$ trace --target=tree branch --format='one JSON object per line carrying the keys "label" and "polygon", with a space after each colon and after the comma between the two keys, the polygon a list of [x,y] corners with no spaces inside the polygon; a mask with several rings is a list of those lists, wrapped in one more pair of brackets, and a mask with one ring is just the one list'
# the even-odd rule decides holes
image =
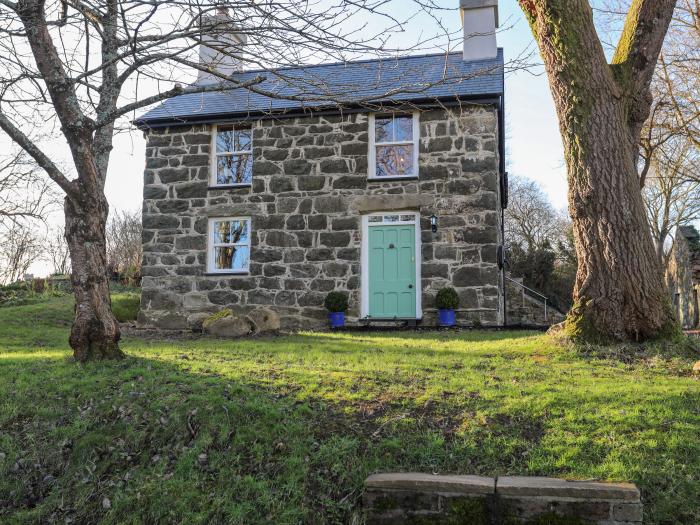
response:
{"label": "tree branch", "polygon": [[119,117],[131,112],[164,100],[182,95],[203,93],[215,91],[223,91],[227,90],[249,88],[264,81],[266,77],[258,76],[246,82],[229,82],[234,85],[228,87],[220,83],[203,86],[194,86],[186,88],[178,85],[171,89],[163,92],[137,101],[118,108],[111,112],[103,115],[95,121],[94,128],[97,129],[110,123]]}
{"label": "tree branch", "polygon": [[666,34],[675,8],[676,0],[633,0],[629,9],[622,32],[611,63],[616,78],[624,93],[635,98],[646,96],[663,43]]}
{"label": "tree branch", "polygon": [[56,183],[70,196],[76,196],[77,190],[73,182],[69,181],[57,166],[31,141],[31,139],[15,126],[4,113],[0,112],[0,126],[10,137],[15,142],[27,152],[48,175]]}

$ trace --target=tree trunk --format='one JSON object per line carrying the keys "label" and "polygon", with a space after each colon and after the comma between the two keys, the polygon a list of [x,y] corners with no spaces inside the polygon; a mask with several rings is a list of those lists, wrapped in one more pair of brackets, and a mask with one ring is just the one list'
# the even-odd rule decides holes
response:
{"label": "tree trunk", "polygon": [[[648,340],[677,333],[678,329],[664,284],[662,268],[653,243],[643,203],[636,166],[641,125],[648,116],[650,107],[649,86],[651,75],[673,8],[673,2],[663,0],[663,5],[645,0],[635,0],[620,44],[614,65],[608,65],[594,26],[592,12],[587,0],[520,0],[540,49],[548,76],[563,139],[569,186],[569,211],[572,217],[578,264],[574,293],[574,305],[566,321],[566,331],[574,340],[597,342]],[[662,6],[664,10],[662,18],[657,12]]]}
{"label": "tree trunk", "polygon": [[75,297],[75,315],[69,340],[76,360],[82,362],[101,359],[121,359],[124,355],[118,345],[120,334],[119,324],[112,312],[106,267],[106,252],[105,229],[108,212],[108,206],[104,195],[82,197],[79,204],[69,197],[65,198],[65,229],[72,262],[72,273],[71,280]]}
{"label": "tree trunk", "polygon": [[[578,259],[578,268],[574,292],[574,306],[568,317],[567,324],[569,334],[578,339],[601,342],[609,340],[647,340],[673,332],[674,320],[663,278],[663,272],[651,236],[639,187],[638,177],[625,127],[625,114],[622,103],[610,94],[599,93],[583,128],[566,134],[566,143],[569,190],[569,210],[572,216]],[[557,111],[566,119],[570,119],[568,106],[557,101]]]}

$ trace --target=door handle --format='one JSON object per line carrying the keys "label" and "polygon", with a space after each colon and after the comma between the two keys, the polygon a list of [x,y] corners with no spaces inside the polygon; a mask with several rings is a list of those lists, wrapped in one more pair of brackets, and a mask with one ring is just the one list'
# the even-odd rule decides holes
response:
{"label": "door handle", "polygon": [[414,288],[413,287],[413,284],[409,284],[408,287],[410,289]]}
{"label": "door handle", "polygon": [[390,249],[394,249],[395,247],[396,246],[392,243],[390,243],[388,247]]}

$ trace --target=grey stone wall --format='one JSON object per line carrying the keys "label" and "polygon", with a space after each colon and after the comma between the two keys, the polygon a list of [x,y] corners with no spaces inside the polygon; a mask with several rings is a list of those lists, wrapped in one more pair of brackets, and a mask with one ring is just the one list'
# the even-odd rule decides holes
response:
{"label": "grey stone wall", "polygon": [[[195,328],[207,314],[226,307],[244,312],[261,305],[269,305],[280,313],[284,329],[315,328],[325,325],[324,297],[330,290],[348,291],[351,305],[347,320],[352,323],[360,315],[361,214],[377,211],[412,210],[421,214],[423,323],[435,323],[434,296],[440,287],[453,285],[462,299],[458,316],[459,324],[501,324],[500,278],[496,258],[500,237],[500,221],[496,111],[494,107],[469,105],[461,108],[422,111],[420,115],[420,178],[415,180],[371,181],[367,179],[368,115],[359,113],[343,115],[253,121],[253,182],[251,187],[232,189],[209,189],[210,129],[206,126],[173,127],[148,131],[147,142],[143,213],[143,288],[140,321],[167,329]],[[252,216],[250,275],[206,275],[207,218],[229,216]],[[429,215],[439,215],[438,233],[430,232]]]}

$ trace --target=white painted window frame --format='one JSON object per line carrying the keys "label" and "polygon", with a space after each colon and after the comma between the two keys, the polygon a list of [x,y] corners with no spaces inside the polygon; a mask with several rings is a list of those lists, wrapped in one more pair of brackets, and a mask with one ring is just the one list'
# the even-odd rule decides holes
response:
{"label": "white painted window frame", "polygon": [[[243,183],[217,184],[217,169],[218,165],[217,158],[220,156],[235,156],[250,155],[254,163],[253,154],[253,132],[252,127],[243,127],[237,128],[235,123],[227,123],[214,124],[211,127],[210,160],[210,171],[209,186],[215,188],[248,187],[252,185],[252,181]],[[241,129],[250,130],[251,136],[250,145],[250,149],[237,151],[225,152],[217,152],[217,140],[218,130],[220,126],[233,126],[234,130]]]}
{"label": "white painted window frame", "polygon": [[[410,224],[415,225],[415,241],[416,295],[416,320],[422,319],[422,280],[421,273],[422,263],[420,213],[415,211],[404,211],[395,211],[375,212],[362,215],[361,228],[361,318],[366,318],[369,314],[369,228],[373,226],[380,226]],[[387,215],[414,215],[414,220],[410,221],[376,222],[370,223],[369,218],[373,216],[384,216]]]}
{"label": "white painted window frame", "polygon": [[[250,274],[251,239],[252,235],[252,222],[251,217],[213,217],[208,219],[207,248],[207,274]],[[249,255],[248,263],[248,267],[244,269],[219,269],[215,268],[215,248],[223,246],[247,246]],[[244,243],[222,243],[216,244],[214,241],[214,223],[226,221],[230,222],[237,221],[248,221],[248,241]]]}
{"label": "white painted window frame", "polygon": [[[408,179],[414,179],[419,177],[419,162],[420,130],[419,111],[411,112],[412,120],[413,141],[409,141],[376,143],[375,119],[378,117],[385,117],[386,113],[370,113],[368,118],[369,130],[368,134],[369,138],[368,165],[368,180],[378,181],[383,180]],[[409,145],[413,144],[413,163],[414,169],[413,173],[404,175],[376,176],[376,146],[394,146]],[[395,112],[393,116],[405,116],[407,113]]]}

